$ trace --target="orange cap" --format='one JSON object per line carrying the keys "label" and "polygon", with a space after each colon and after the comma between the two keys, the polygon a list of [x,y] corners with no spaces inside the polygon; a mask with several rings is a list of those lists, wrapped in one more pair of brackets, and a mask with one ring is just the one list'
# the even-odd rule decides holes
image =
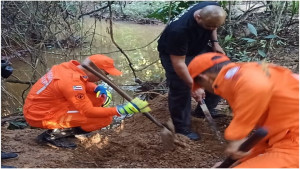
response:
{"label": "orange cap", "polygon": [[[208,69],[219,63],[231,60],[225,55],[220,53],[210,52],[208,53],[206,53],[198,55],[192,60],[188,66],[188,70],[193,80],[197,75],[198,75],[202,73]],[[193,91],[195,90],[199,88],[200,88],[200,86],[194,82],[193,83],[192,89]],[[219,56],[219,57],[213,60],[212,60],[214,56]]]}
{"label": "orange cap", "polygon": [[105,71],[111,75],[113,75],[118,76],[122,74],[122,72],[115,68],[114,64],[114,60],[111,58],[107,56],[98,54],[94,54],[96,55],[91,55],[89,58],[97,67]]}

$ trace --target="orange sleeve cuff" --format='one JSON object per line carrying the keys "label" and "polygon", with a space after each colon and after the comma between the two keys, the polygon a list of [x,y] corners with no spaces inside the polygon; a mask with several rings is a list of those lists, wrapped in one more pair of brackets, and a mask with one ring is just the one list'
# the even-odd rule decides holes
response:
{"label": "orange sleeve cuff", "polygon": [[91,118],[98,118],[111,116],[118,115],[119,117],[118,111],[117,113],[116,107],[111,107],[107,108],[101,107],[92,107],[88,109],[83,111],[84,116]]}

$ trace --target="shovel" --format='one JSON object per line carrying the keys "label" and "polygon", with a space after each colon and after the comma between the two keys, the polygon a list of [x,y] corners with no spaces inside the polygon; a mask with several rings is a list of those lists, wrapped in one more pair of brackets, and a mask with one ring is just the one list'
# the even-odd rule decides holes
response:
{"label": "shovel", "polygon": [[[144,115],[153,122],[153,123],[162,128],[161,135],[163,146],[166,150],[174,150],[175,146],[174,139],[174,135],[172,132],[174,128],[173,124],[168,122],[169,123],[163,124],[160,122],[149,113],[141,113]],[[94,63],[87,59],[80,65],[83,67],[87,70],[94,74],[94,75],[98,77],[109,85],[116,91],[124,98],[129,102],[134,99],[132,98],[120,88],[115,84],[105,75],[102,72]]]}
{"label": "shovel", "polygon": [[222,144],[224,143],[224,139],[223,141],[220,131],[218,130],[217,129],[216,125],[206,105],[203,99],[202,99],[201,103],[199,103],[202,110],[211,127],[217,138],[220,142]]}

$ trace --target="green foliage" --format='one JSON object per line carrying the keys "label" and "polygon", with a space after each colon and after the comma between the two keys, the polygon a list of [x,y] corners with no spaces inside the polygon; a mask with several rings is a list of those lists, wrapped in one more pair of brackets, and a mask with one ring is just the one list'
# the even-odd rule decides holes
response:
{"label": "green foliage", "polygon": [[247,24],[248,28],[250,32],[256,36],[257,36],[257,30],[256,29],[252,24],[248,23]]}
{"label": "green foliage", "polygon": [[259,49],[258,50],[258,54],[264,58],[266,57],[266,54],[263,50]]}
{"label": "green foliage", "polygon": [[219,1],[219,5],[220,4],[222,8],[226,9],[226,8],[229,3],[229,1]]}
{"label": "green foliage", "polygon": [[[242,61],[244,62],[256,60],[261,60],[259,59],[264,58],[268,57],[266,51],[271,47],[267,44],[273,39],[276,39],[275,43],[277,44],[275,45],[286,45],[285,43],[278,39],[278,36],[273,34],[267,35],[261,35],[257,33],[257,30],[255,26],[249,23],[247,25],[247,29],[248,29],[252,36],[248,37],[242,37],[236,40],[236,39],[231,36],[233,35],[226,35],[223,39],[225,40],[220,39],[220,45],[223,46],[226,53],[233,61]],[[256,54],[249,51],[253,51],[253,48],[257,50]],[[258,57],[253,57],[253,55],[260,56],[257,58]],[[238,40],[242,40],[240,42],[236,41]],[[251,57],[249,56],[251,53]]]}
{"label": "green foliage", "polygon": [[246,43],[251,43],[257,41],[255,39],[247,38],[241,38],[242,40],[246,40],[248,42]]}
{"label": "green foliage", "polygon": [[267,43],[269,40],[277,38],[277,36],[272,34],[265,36],[259,36],[256,29],[252,24],[248,23],[247,22],[247,27],[250,32],[254,35],[255,35],[255,38],[247,38],[249,37],[242,38],[240,39],[246,41],[246,50],[242,53],[240,53],[241,58],[242,62],[243,60],[247,60],[246,57],[248,57],[247,54],[249,52],[246,52],[248,46],[249,47],[253,47],[253,46],[257,48],[258,55],[262,57],[263,58],[267,57],[267,55],[265,51],[268,50],[265,48],[269,47],[267,44]]}
{"label": "green foliage", "polygon": [[266,39],[273,39],[277,37],[276,35],[269,35],[264,37]]}
{"label": "green foliage", "polygon": [[292,1],[292,4],[291,9],[292,15],[298,14],[299,12],[299,1]]}
{"label": "green foliage", "polygon": [[174,2],[169,2],[167,3],[162,7],[158,9],[154,12],[148,15],[147,17],[152,18],[158,19],[159,20],[165,23],[167,23],[169,19],[169,12],[171,8],[170,20],[174,18],[175,16],[179,15],[182,11],[186,9],[190,6],[196,3],[198,1],[176,1]]}
{"label": "green foliage", "polygon": [[126,17],[134,19],[141,19],[147,17],[147,16],[155,11],[160,8],[160,7],[165,5],[169,3],[168,2],[158,1],[135,1],[131,2],[128,2],[116,3],[112,5],[112,7],[116,12],[117,13],[121,13],[121,10],[125,16],[126,14]]}

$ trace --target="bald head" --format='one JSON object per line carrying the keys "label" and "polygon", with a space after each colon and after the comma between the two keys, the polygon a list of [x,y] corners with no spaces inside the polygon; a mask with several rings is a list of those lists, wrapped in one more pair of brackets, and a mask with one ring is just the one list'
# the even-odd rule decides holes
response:
{"label": "bald head", "polygon": [[227,14],[226,13],[221,7],[214,5],[210,5],[203,8],[198,11],[195,12],[197,12],[195,16],[196,21],[201,25],[205,27],[217,28],[224,24],[226,17]]}

